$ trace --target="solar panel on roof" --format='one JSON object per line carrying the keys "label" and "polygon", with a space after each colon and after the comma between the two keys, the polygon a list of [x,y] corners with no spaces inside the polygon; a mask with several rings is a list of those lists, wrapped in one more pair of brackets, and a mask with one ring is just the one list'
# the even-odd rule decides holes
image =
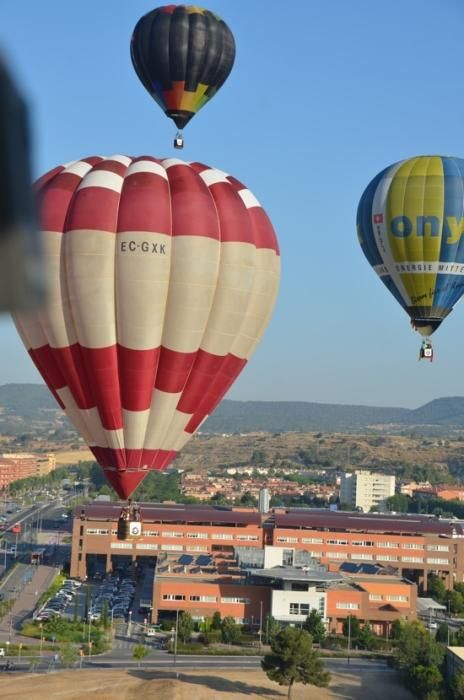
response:
{"label": "solar panel on roof", "polygon": [[194,557],[190,555],[184,554],[179,557],[178,562],[180,564],[185,566],[191,564],[193,561]]}
{"label": "solar panel on roof", "polygon": [[198,556],[195,563],[199,566],[203,566],[204,567],[210,565],[212,560],[210,556],[205,555],[202,555]]}
{"label": "solar panel on roof", "polygon": [[375,565],[371,564],[362,564],[359,569],[359,573],[370,574],[375,574],[379,571],[379,567]]}
{"label": "solar panel on roof", "polygon": [[342,571],[348,573],[356,573],[359,571],[360,565],[354,563],[348,562],[344,562],[340,567],[340,571]]}

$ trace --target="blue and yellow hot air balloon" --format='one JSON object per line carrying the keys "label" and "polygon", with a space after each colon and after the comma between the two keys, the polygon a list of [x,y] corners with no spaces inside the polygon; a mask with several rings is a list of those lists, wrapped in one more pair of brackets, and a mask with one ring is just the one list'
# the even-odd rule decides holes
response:
{"label": "blue and yellow hot air balloon", "polygon": [[444,156],[419,156],[393,164],[381,172],[369,183],[360,200],[357,215],[357,227],[359,242],[368,261],[380,278],[411,318],[411,325],[426,339],[421,349],[421,357],[432,359],[433,353],[428,338],[449,314],[464,292],[464,159]]}

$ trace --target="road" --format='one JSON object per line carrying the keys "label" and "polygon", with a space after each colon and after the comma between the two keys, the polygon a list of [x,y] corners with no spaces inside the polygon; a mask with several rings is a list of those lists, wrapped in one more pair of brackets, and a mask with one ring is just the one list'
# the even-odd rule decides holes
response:
{"label": "road", "polygon": [[[84,657],[76,663],[76,667],[88,669],[132,669],[140,667],[144,669],[169,673],[174,673],[186,670],[204,669],[217,670],[226,669],[257,670],[260,666],[261,656],[179,656],[175,657],[165,652],[155,652],[152,657],[148,657],[140,662],[130,659],[116,659],[103,655],[90,658]],[[378,675],[396,673],[394,669],[390,668],[386,663],[378,660],[357,659],[348,664],[346,659],[325,658],[324,662],[328,670],[334,672],[349,672],[355,674],[361,674],[367,672],[374,672]],[[34,670],[41,671],[57,670],[62,668],[59,662],[55,662],[54,655],[42,656],[34,666]],[[13,658],[14,671],[24,672],[29,670],[31,665],[30,657],[22,657],[21,659]],[[1,660],[0,669],[5,666],[5,661]]]}

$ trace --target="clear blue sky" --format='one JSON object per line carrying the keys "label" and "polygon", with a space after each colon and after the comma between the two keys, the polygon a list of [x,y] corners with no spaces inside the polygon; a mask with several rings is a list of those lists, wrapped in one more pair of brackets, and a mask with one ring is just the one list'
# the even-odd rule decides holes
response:
{"label": "clear blue sky", "polygon": [[[463,395],[464,305],[459,304],[434,337],[436,362],[417,362],[420,337],[411,331],[408,318],[369,267],[356,241],[355,222],[357,203],[368,181],[386,165],[410,156],[428,154],[464,156],[463,37],[464,5],[460,0],[293,0],[209,0],[205,5],[225,19],[236,37],[237,60],[226,84],[185,130],[184,160],[198,160],[232,173],[252,190],[270,215],[280,240],[282,259],[282,287],[273,319],[250,364],[227,396],[235,399],[292,400],[415,407],[440,396]],[[171,156],[174,127],[140,85],[129,57],[129,40],[137,19],[158,4],[143,0],[2,0],[0,8],[0,42],[31,105],[34,128],[34,171],[37,175],[58,164],[93,154],[115,154]],[[0,384],[40,380],[5,316],[0,321]]]}

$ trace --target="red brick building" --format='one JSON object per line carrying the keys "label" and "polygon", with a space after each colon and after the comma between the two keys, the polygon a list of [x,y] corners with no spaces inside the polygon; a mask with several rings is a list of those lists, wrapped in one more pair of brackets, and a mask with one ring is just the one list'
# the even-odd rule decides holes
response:
{"label": "red brick building", "polygon": [[337,512],[321,509],[275,509],[271,513],[262,514],[253,509],[205,505],[159,504],[141,504],[143,536],[136,540],[120,541],[117,537],[117,519],[123,504],[113,503],[94,503],[75,510],[72,543],[71,575],[83,578],[88,574],[88,565],[108,572],[117,561],[133,562],[140,557],[156,557],[163,553],[213,554],[219,565],[221,560],[233,556],[234,548],[244,546],[262,549],[266,545],[281,547],[287,550],[290,564],[294,550],[303,550],[335,572],[343,562],[372,563],[395,569],[399,575],[416,581],[423,590],[427,590],[428,574],[433,573],[443,578],[450,589],[455,581],[464,581],[464,529],[461,522],[420,515],[390,515]]}
{"label": "red brick building", "polygon": [[42,476],[47,474],[55,468],[56,463],[54,455],[48,454],[29,454],[23,453],[11,454],[7,453],[0,456],[0,490],[7,488],[9,484],[21,479],[33,476]]}

